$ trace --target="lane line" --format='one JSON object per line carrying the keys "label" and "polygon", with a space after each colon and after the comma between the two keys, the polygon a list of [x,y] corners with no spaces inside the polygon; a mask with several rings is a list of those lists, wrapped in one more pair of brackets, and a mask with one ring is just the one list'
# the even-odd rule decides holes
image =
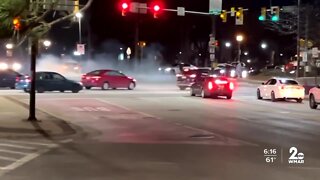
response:
{"label": "lane line", "polygon": [[24,144],[33,145],[46,146],[50,146],[55,145],[57,144],[51,143],[47,143],[33,142],[22,141],[12,140],[5,140],[5,142],[15,143]]}
{"label": "lane line", "polygon": [[33,150],[36,148],[23,146],[17,145],[3,143],[0,143],[0,146],[12,147],[17,148],[24,149]]}
{"label": "lane line", "polygon": [[8,153],[12,154],[25,155],[30,154],[28,153],[23,152],[8,150],[4,149],[0,149],[0,152]]}
{"label": "lane line", "polygon": [[20,159],[9,165],[4,167],[0,167],[0,170],[11,170],[15,169],[32,160],[36,158],[42,154],[43,154],[49,151],[51,149],[45,149],[38,152],[34,153],[32,153]]}
{"label": "lane line", "polygon": [[1,156],[0,157],[1,160],[12,161],[17,161],[19,159],[7,157]]}

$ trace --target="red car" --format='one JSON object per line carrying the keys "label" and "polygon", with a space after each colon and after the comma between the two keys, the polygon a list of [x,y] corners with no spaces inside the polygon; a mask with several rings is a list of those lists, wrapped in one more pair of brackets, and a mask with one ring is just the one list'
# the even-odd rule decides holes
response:
{"label": "red car", "polygon": [[212,97],[215,98],[219,96],[224,96],[228,99],[231,99],[234,88],[234,83],[229,80],[229,79],[225,77],[221,77],[205,76],[198,74],[195,79],[195,82],[191,85],[190,94],[191,96],[200,95],[204,98]]}
{"label": "red car", "polygon": [[136,85],[136,81],[133,77],[129,77],[120,72],[116,70],[110,70],[106,69],[104,70],[96,70],[83,75],[81,81],[83,85],[86,89],[90,89],[93,87],[101,87],[101,89],[105,90],[110,88],[114,89],[119,88],[129,88],[127,89],[132,90],[134,89]]}

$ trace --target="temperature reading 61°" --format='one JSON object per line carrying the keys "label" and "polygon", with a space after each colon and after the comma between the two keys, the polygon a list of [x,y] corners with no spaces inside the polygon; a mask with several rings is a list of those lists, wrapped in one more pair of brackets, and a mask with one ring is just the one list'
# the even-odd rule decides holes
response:
{"label": "temperature reading 61\u00b0", "polygon": [[264,156],[266,163],[274,163],[277,159],[277,149],[273,148],[269,149],[264,149],[263,154],[264,152]]}

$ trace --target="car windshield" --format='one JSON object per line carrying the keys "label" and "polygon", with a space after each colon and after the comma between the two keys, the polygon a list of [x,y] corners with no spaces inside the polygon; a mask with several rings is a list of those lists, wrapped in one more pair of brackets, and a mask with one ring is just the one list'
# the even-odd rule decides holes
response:
{"label": "car windshield", "polygon": [[298,85],[298,82],[294,80],[279,80],[281,84],[290,85]]}
{"label": "car windshield", "polygon": [[102,71],[98,70],[97,71],[93,71],[88,73],[88,75],[96,76],[101,75]]}

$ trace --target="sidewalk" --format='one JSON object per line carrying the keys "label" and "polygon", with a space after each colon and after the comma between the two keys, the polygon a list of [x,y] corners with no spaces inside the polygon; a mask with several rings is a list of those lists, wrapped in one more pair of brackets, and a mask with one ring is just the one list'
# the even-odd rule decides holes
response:
{"label": "sidewalk", "polygon": [[28,115],[29,114],[28,105],[22,103],[17,100],[8,97],[0,96],[0,138],[13,139],[36,138],[42,137],[49,138],[56,138],[75,134],[76,132],[69,124],[62,120],[47,114],[38,110],[36,116],[39,121],[33,122],[27,121]]}

